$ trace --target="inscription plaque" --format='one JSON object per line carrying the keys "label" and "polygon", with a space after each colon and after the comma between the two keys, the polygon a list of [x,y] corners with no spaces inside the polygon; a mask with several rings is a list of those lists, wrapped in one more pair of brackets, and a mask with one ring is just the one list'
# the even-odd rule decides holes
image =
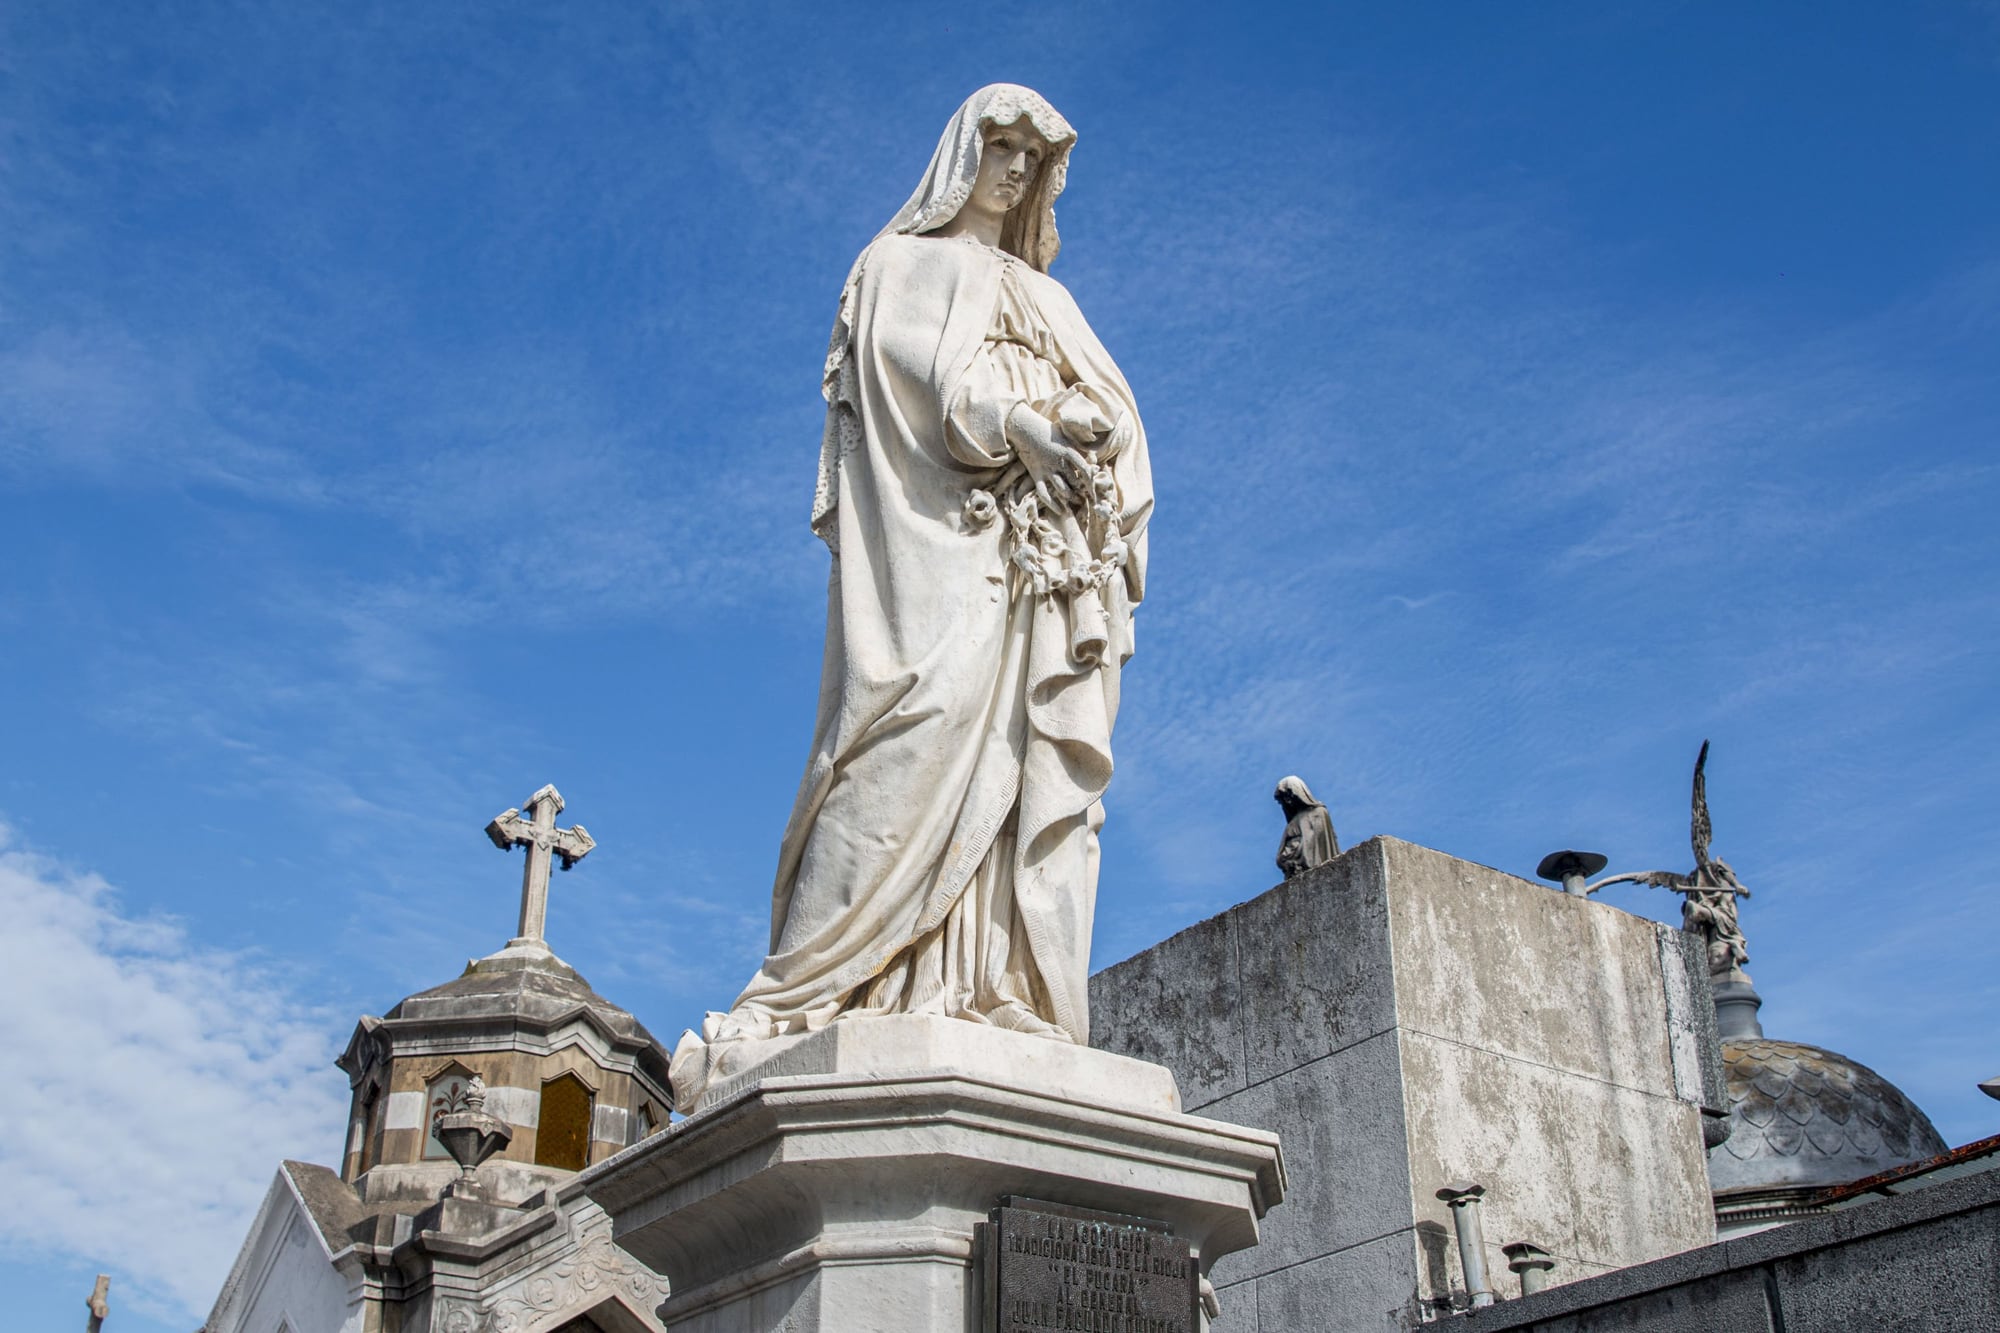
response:
{"label": "inscription plaque", "polygon": [[1163,1222],[1007,1195],[982,1227],[985,1262],[985,1333],[1030,1333],[1039,1329],[1079,1333],[1198,1333],[1198,1270],[1188,1243]]}

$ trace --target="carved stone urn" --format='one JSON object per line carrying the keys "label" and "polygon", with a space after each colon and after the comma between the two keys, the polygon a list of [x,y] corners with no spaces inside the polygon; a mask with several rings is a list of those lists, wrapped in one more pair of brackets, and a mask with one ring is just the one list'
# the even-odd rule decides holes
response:
{"label": "carved stone urn", "polygon": [[444,1115],[437,1123],[435,1135],[461,1169],[461,1182],[473,1181],[478,1166],[511,1141],[512,1131],[504,1122],[484,1111],[463,1111]]}
{"label": "carved stone urn", "polygon": [[434,1134],[461,1170],[461,1176],[446,1186],[444,1194],[451,1197],[483,1199],[486,1193],[476,1178],[477,1167],[511,1141],[512,1129],[505,1122],[485,1111],[485,1092],[483,1081],[476,1078],[465,1099],[465,1109],[446,1114],[437,1120]]}

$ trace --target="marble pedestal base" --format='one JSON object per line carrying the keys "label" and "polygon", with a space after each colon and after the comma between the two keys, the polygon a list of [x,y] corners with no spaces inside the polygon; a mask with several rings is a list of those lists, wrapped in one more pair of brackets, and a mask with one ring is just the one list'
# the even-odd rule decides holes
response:
{"label": "marble pedestal base", "polygon": [[850,1020],[774,1046],[772,1058],[720,1087],[699,1113],[589,1171],[578,1182],[612,1217],[615,1242],[672,1283],[660,1316],[675,1333],[977,1333],[982,1313],[975,1229],[1006,1194],[1164,1220],[1193,1245],[1204,1273],[1216,1257],[1256,1244],[1259,1218],[1283,1196],[1283,1170],[1275,1135],[1182,1114],[1170,1072],[1141,1061],[956,1020],[906,1016]]}

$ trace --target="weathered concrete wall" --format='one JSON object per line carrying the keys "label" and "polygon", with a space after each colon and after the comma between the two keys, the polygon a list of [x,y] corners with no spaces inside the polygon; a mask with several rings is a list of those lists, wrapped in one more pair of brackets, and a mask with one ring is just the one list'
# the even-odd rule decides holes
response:
{"label": "weathered concrete wall", "polygon": [[1702,1085],[1690,1043],[1673,1041],[1673,1020],[1694,1007],[1676,933],[1625,913],[1396,840],[1378,838],[1092,978],[1094,1044],[1173,1068],[1189,1111],[1279,1132],[1292,1186],[1285,1203],[1265,1220],[1262,1244],[1216,1265],[1225,1331],[1402,1330],[1433,1316],[1462,1281],[1439,1186],[1468,1178],[1485,1184],[1489,1271],[1506,1274],[1500,1243],[1529,1238],[1557,1255],[1556,1281],[1571,1280],[1713,1241],[1699,1108],[1687,1098]]}
{"label": "weathered concrete wall", "polygon": [[2000,1171],[1990,1171],[1696,1250],[1451,1318],[1439,1326],[1446,1333],[1605,1333],[1647,1329],[1648,1333],[1821,1333],[1827,1331],[1990,1333],[2000,1328]]}
{"label": "weathered concrete wall", "polygon": [[[1454,1179],[1484,1183],[1488,1272],[1506,1272],[1502,1242],[1534,1240],[1557,1257],[1552,1280],[1565,1281],[1709,1243],[1715,1240],[1699,1108],[1677,1094],[1658,926],[1641,917],[1414,846],[1384,839],[1386,867],[1415,1215],[1445,1218],[1434,1192]],[[1427,1280],[1425,1298],[1448,1294]]]}

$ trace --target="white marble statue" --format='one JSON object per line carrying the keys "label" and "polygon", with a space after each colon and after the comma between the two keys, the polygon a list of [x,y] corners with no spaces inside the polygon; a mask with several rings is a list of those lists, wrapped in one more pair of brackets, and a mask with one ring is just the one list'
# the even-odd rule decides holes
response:
{"label": "white marble statue", "polygon": [[832,551],[827,635],[815,742],[778,859],[769,955],[731,1009],[683,1038],[672,1065],[677,1105],[691,1111],[710,1082],[757,1063],[759,1042],[866,1015],[939,1014],[1084,1044],[1088,1037],[1086,977],[1112,728],[1145,570],[1145,531],[1153,500],[1146,443],[1129,387],[1064,288],[1046,274],[1059,248],[1052,205],[1063,189],[1074,130],[1039,94],[1001,83],[977,91],[950,120],[919,188],[857,260],[844,286],[823,379],[828,406],[812,525]]}

